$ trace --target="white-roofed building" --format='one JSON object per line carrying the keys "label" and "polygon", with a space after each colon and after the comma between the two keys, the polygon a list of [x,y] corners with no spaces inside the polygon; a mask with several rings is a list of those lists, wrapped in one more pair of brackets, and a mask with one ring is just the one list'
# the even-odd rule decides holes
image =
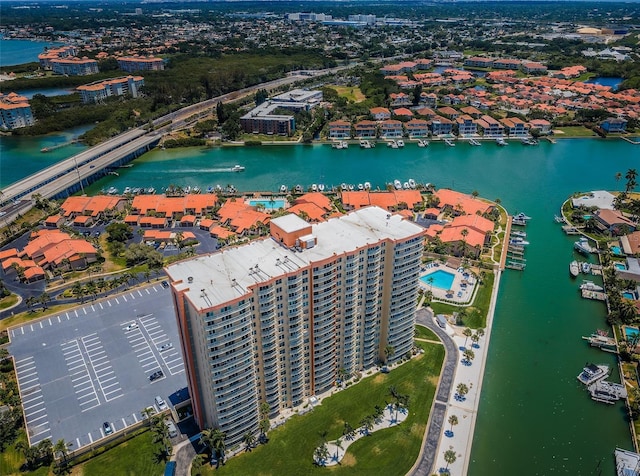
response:
{"label": "white-roofed building", "polygon": [[275,415],[285,408],[299,406],[310,396],[328,391],[334,386],[342,368],[351,373],[372,367],[385,358],[385,346],[394,347],[393,361],[399,359],[412,350],[419,275],[425,228],[377,207],[367,207],[344,216],[313,225],[292,214],[270,220],[271,238],[173,264],[166,269],[171,281],[186,369],[195,418],[200,427],[219,427],[226,433],[229,445],[239,441],[246,432],[258,430],[260,403],[267,402]]}

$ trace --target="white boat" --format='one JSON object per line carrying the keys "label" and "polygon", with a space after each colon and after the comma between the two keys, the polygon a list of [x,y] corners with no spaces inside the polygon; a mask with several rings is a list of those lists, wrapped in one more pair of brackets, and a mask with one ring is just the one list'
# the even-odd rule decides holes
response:
{"label": "white boat", "polygon": [[341,148],[343,149],[347,149],[348,147],[348,142],[344,141],[341,141]]}
{"label": "white boat", "polygon": [[359,144],[361,148],[365,148],[367,149],[371,148],[371,143],[370,145],[369,141],[363,139],[361,140],[360,140]]}
{"label": "white boat", "polygon": [[348,187],[346,183],[342,183],[340,187],[342,191],[347,191]]}
{"label": "white boat", "polygon": [[397,179],[395,179],[393,183],[395,189],[398,190],[402,188],[402,183]]}
{"label": "white boat", "polygon": [[514,217],[511,224],[521,226],[526,226],[528,221]]}
{"label": "white boat", "polygon": [[520,140],[523,145],[538,145],[538,141],[536,139],[532,138],[524,138]]}
{"label": "white boat", "polygon": [[280,187],[280,193],[287,193],[288,191],[288,187],[285,185],[283,183]]}
{"label": "white boat", "polygon": [[582,262],[581,265],[581,272],[585,274],[591,274],[592,267],[591,263],[587,262]]}
{"label": "white boat", "polygon": [[355,188],[353,184],[348,184],[348,189],[349,191],[353,191]]}
{"label": "white boat", "polygon": [[392,141],[387,142],[387,146],[391,148],[396,149],[398,148],[398,143],[394,140],[390,140]]}
{"label": "white boat", "polygon": [[584,280],[582,284],[578,287],[582,290],[592,291],[597,292],[601,292],[605,289],[601,286],[597,285],[591,281],[587,280]]}
{"label": "white boat", "polygon": [[555,215],[554,216],[554,221],[557,223],[565,223],[566,221],[563,216]]}
{"label": "white boat", "polygon": [[481,146],[481,143],[475,139],[471,138],[473,139],[469,139],[469,144],[473,146]]}
{"label": "white boat", "polygon": [[396,143],[399,148],[403,148],[404,146],[405,145],[403,140],[402,139],[398,139]]}
{"label": "white boat", "polygon": [[418,144],[419,147],[428,147],[429,145],[429,141],[425,139],[419,139],[417,144]]}
{"label": "white boat", "polygon": [[519,246],[526,246],[530,244],[529,242],[520,237],[514,237],[509,240],[509,244]]}
{"label": "white boat", "polygon": [[149,187],[146,192],[146,193],[151,194],[155,194],[156,190],[155,188],[151,187]]}
{"label": "white boat", "polygon": [[304,190],[302,186],[298,184],[298,185],[295,186],[295,193],[302,194]]}
{"label": "white boat", "polygon": [[318,184],[318,189],[321,193],[322,192],[325,190],[325,185],[323,184]]}
{"label": "white boat", "polygon": [[582,336],[582,340],[586,340],[589,342],[590,346],[599,348],[604,351],[616,353],[617,349],[616,340],[613,338],[603,334],[600,330],[599,332],[593,333],[589,336]]}
{"label": "white boat", "polygon": [[112,195],[114,195],[118,193],[118,189],[114,187],[110,187],[107,191],[107,194]]}
{"label": "white boat", "polygon": [[588,390],[593,400],[604,403],[613,404],[618,400],[622,398],[623,399],[627,397],[627,391],[624,385],[603,380],[600,380],[588,386]]}
{"label": "white boat", "polygon": [[318,188],[317,183],[316,185],[315,183],[311,185],[311,191],[313,192],[317,192]]}
{"label": "white boat", "polygon": [[410,187],[408,182],[404,182],[402,186],[402,187],[404,190],[408,190]]}
{"label": "white boat", "polygon": [[569,270],[572,277],[577,277],[580,271],[580,268],[578,262],[575,260],[574,260],[570,263],[569,268]]}
{"label": "white boat", "polygon": [[364,185],[365,190],[370,190],[371,188],[371,183],[369,182],[365,182]]}
{"label": "white boat", "polygon": [[609,366],[602,364],[598,365],[592,364],[587,364],[583,369],[583,370],[577,377],[580,382],[586,385],[590,385],[596,382],[605,378],[609,375],[610,371]]}
{"label": "white boat", "polygon": [[512,230],[511,233],[511,235],[517,237],[526,238],[527,234],[526,232],[517,230]]}
{"label": "white boat", "polygon": [[455,146],[455,144],[451,139],[447,138],[445,138],[444,141],[448,146],[453,147]]}
{"label": "white boat", "polygon": [[496,141],[497,145],[502,146],[507,146],[508,144],[503,138],[499,137],[500,138],[496,138]]}
{"label": "white boat", "polygon": [[583,254],[587,255],[596,251],[595,250],[589,243],[589,239],[585,237],[581,237],[579,240],[574,243],[574,249]]}
{"label": "white boat", "polygon": [[245,167],[240,165],[237,165],[237,164],[233,166],[231,170],[233,172],[238,172],[245,171]]}
{"label": "white boat", "polygon": [[191,193],[196,194],[202,193],[201,192],[201,191],[200,187],[196,186],[194,186],[191,191]]}
{"label": "white boat", "polygon": [[414,179],[410,178],[408,181],[409,186],[411,189],[415,189],[416,187],[416,183]]}
{"label": "white boat", "polygon": [[132,191],[130,187],[125,187],[124,191],[123,192],[124,195],[132,193]]}
{"label": "white boat", "polygon": [[514,216],[514,219],[524,220],[526,221],[531,219],[531,217],[530,217],[525,214],[521,212]]}
{"label": "white boat", "polygon": [[360,191],[364,190],[364,185],[361,183],[360,182],[357,186],[358,190]]}

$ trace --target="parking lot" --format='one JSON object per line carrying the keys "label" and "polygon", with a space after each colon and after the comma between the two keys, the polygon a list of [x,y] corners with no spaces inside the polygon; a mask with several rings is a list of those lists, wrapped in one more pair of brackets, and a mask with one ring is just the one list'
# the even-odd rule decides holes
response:
{"label": "parking lot", "polygon": [[[169,289],[159,283],[86,305],[31,323],[10,329],[10,352],[15,358],[16,370],[30,442],[34,444],[47,438],[54,442],[63,438],[75,450],[94,443],[105,436],[105,426],[117,432],[144,419],[140,411],[148,407],[155,407],[154,396],[161,396],[166,402],[171,394],[187,386]],[[149,378],[154,373],[159,376],[153,380]]]}

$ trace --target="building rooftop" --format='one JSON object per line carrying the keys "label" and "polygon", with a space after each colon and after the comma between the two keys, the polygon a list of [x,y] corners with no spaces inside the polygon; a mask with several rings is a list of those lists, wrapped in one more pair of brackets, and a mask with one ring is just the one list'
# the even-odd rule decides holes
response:
{"label": "building rooftop", "polygon": [[379,207],[367,207],[349,214],[320,223],[311,225],[294,215],[288,215],[272,220],[281,228],[296,230],[302,227],[312,226],[312,235],[317,238],[317,244],[311,248],[299,251],[284,247],[272,239],[257,240],[245,245],[190,259],[168,266],[166,270],[176,289],[186,291],[186,296],[199,311],[215,307],[249,294],[251,288],[276,276],[283,275],[322,260],[386,239],[404,239],[424,233],[424,228],[397,215],[392,215]]}

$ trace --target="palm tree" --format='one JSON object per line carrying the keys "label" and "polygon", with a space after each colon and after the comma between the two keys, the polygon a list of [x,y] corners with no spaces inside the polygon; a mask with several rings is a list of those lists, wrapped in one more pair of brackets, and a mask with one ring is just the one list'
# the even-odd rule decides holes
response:
{"label": "palm tree", "polygon": [[480,338],[479,334],[476,331],[471,337],[471,339],[473,343],[472,347],[477,346]]}
{"label": "palm tree", "polygon": [[470,363],[475,357],[475,353],[470,349],[465,349],[463,352],[464,360],[465,360]]}
{"label": "palm tree", "polygon": [[196,455],[192,462],[191,467],[191,474],[194,476],[201,476],[202,471],[203,467],[203,456],[198,454],[199,455]]}
{"label": "palm tree", "polygon": [[348,440],[353,440],[355,436],[355,430],[346,420],[344,423],[343,436]]}
{"label": "palm tree", "polygon": [[218,462],[217,465],[218,467],[220,463],[224,464],[225,453],[226,447],[225,443],[226,433],[219,429],[214,429],[211,436],[212,440],[212,447],[216,454]]}
{"label": "palm tree", "polygon": [[342,441],[341,438],[337,438],[334,442],[334,444],[336,447],[335,461],[339,459],[339,451],[340,449],[344,449],[342,445]]}
{"label": "palm tree", "polygon": [[244,434],[242,440],[245,445],[245,449],[247,452],[251,452],[256,440],[255,436],[253,433],[249,431]]}
{"label": "palm tree", "polygon": [[152,422],[151,417],[154,413],[154,409],[151,407],[147,407],[140,412],[143,417],[143,418],[147,418],[149,423],[149,428],[151,428],[151,426]]}
{"label": "palm tree", "polygon": [[463,383],[461,383],[456,387],[456,391],[459,396],[464,397],[469,391],[469,389],[467,385]]}
{"label": "palm tree", "polygon": [[67,464],[68,446],[64,439],[59,439],[54,446],[53,449],[55,456],[63,460],[59,463],[59,467],[63,465],[66,466]]}
{"label": "palm tree", "polygon": [[385,363],[387,363],[389,359],[390,358],[394,355],[395,351],[394,347],[391,345],[387,345],[384,349],[385,359]]}
{"label": "palm tree", "polygon": [[371,415],[367,415],[360,421],[360,425],[366,436],[370,436],[370,430],[373,429],[374,425],[374,420],[372,416]]}
{"label": "palm tree", "polygon": [[638,172],[634,169],[628,169],[627,173],[625,174],[625,178],[627,181],[626,186],[626,190],[627,194],[631,191],[636,187],[637,183],[636,179],[638,175]]}
{"label": "palm tree", "polygon": [[462,332],[465,337],[465,341],[463,346],[466,347],[466,343],[468,338],[472,336],[473,333],[471,329],[467,327]]}
{"label": "palm tree", "polygon": [[453,427],[459,423],[456,415],[451,415],[448,420],[448,422],[451,426],[451,433],[453,428]]}
{"label": "palm tree", "polygon": [[448,466],[456,461],[456,455],[455,451],[454,451],[450,449],[450,450],[445,451],[444,456],[445,461],[447,464],[445,469],[447,469],[448,471]]}
{"label": "palm tree", "polygon": [[384,409],[383,407],[379,405],[375,405],[374,410],[374,415],[373,413],[375,423],[378,424],[382,422],[384,417]]}
{"label": "palm tree", "polygon": [[267,441],[266,434],[270,427],[269,415],[271,410],[269,404],[265,402],[262,402],[259,407],[260,420],[259,425],[260,432],[259,441],[264,444]]}
{"label": "palm tree", "polygon": [[314,454],[314,463],[320,466],[323,466],[326,460],[329,456],[330,454],[327,447],[326,443],[323,442],[320,446],[315,449]]}

